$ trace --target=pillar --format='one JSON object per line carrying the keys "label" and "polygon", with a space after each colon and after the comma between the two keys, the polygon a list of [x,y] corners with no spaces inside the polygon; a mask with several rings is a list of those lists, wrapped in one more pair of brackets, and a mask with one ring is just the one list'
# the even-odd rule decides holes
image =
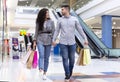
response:
{"label": "pillar", "polygon": [[102,40],[105,45],[109,48],[112,48],[112,16],[108,15],[103,15],[102,18]]}

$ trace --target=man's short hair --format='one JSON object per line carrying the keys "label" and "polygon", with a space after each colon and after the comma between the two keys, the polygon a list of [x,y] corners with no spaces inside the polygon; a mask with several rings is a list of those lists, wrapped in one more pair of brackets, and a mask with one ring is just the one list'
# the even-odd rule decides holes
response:
{"label": "man's short hair", "polygon": [[60,7],[62,8],[63,7],[68,8],[69,12],[70,10],[70,6],[66,4],[65,4]]}

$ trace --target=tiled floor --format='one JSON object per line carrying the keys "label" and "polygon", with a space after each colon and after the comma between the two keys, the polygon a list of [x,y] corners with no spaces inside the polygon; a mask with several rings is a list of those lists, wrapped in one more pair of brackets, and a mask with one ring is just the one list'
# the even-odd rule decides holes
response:
{"label": "tiled floor", "polygon": [[[51,59],[48,72],[48,76],[47,74],[48,79],[46,80],[42,80],[42,75],[40,75],[38,69],[32,69],[30,70],[26,68],[25,64],[21,63],[21,60],[14,60],[11,58],[6,57],[5,56],[4,61],[1,65],[0,70],[0,81],[18,82],[64,82],[64,72],[61,60],[61,57],[59,57],[51,56],[50,60]],[[120,82],[120,59],[92,59],[92,63],[90,65],[84,66],[78,66],[75,64],[73,76],[72,76],[70,81],[68,82]],[[77,55],[76,58],[77,60]]]}

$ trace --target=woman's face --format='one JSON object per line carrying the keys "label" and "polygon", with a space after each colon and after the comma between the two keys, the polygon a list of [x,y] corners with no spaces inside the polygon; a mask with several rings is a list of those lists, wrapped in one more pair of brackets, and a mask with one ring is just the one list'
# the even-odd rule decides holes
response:
{"label": "woman's face", "polygon": [[49,11],[46,11],[46,19],[49,18],[50,18],[49,13]]}

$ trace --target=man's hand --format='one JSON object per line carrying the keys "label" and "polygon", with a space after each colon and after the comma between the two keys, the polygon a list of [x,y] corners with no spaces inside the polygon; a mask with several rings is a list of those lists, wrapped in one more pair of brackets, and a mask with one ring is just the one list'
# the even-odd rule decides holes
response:
{"label": "man's hand", "polygon": [[52,44],[54,47],[58,44],[56,42],[52,42]]}
{"label": "man's hand", "polygon": [[86,41],[85,40],[84,45],[88,45],[88,41]]}

